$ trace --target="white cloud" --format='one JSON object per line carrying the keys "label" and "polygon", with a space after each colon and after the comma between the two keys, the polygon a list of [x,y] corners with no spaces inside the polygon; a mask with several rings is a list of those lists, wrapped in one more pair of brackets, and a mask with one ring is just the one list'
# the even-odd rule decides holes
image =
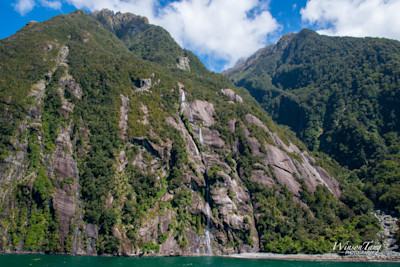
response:
{"label": "white cloud", "polygon": [[62,5],[63,4],[59,1],[54,1],[40,0],[40,4],[45,7],[47,7],[53,9],[61,9]]}
{"label": "white cloud", "polygon": [[400,8],[400,0],[308,0],[306,7],[301,10],[302,20],[319,28],[318,32],[322,34],[346,36],[356,36],[361,37],[366,36],[383,37],[400,40],[400,18],[399,14]]}
{"label": "white cloud", "polygon": [[159,25],[168,30],[176,41],[182,46],[200,55],[206,56],[214,61],[225,61],[224,68],[231,67],[240,58],[247,57],[266,44],[267,40],[267,34],[273,33],[279,29],[279,25],[267,10],[269,1],[251,0],[185,0],[175,1],[163,6],[156,0],[65,0],[76,7],[93,11],[106,8],[116,11],[129,12],[148,17],[151,23]]}
{"label": "white cloud", "polygon": [[183,47],[193,51],[207,60],[212,70],[220,71],[221,67],[225,69],[233,66],[235,62],[241,58],[248,57],[257,50],[265,46],[267,42],[267,37],[275,39],[275,34],[281,27],[269,12],[269,0],[172,0],[167,4],[160,0],[18,0],[14,7],[22,16],[32,10],[35,5],[35,1],[42,6],[60,10],[63,2],[85,10],[95,11],[105,8],[115,11],[128,12],[148,17],[151,23],[159,25],[169,31],[174,39]]}
{"label": "white cloud", "polygon": [[275,31],[279,28],[278,23],[264,7],[263,8],[258,0],[192,0],[186,1],[174,2],[165,8],[159,17],[153,18],[156,23],[166,28],[177,41],[186,48],[196,51],[196,53],[213,57],[218,60],[223,60],[227,62],[224,68],[233,66],[236,61],[243,57],[247,57],[266,44],[266,35]]}
{"label": "white cloud", "polygon": [[[12,4],[15,10],[22,16],[26,15],[28,13],[33,10],[33,8],[38,4],[33,0],[19,0],[14,4]],[[39,0],[40,5],[44,7],[47,7],[53,9],[61,9],[62,5],[62,4],[59,0],[54,1],[44,0]]]}
{"label": "white cloud", "polygon": [[34,0],[19,0],[14,4],[13,5],[14,9],[22,16],[23,16],[29,12],[34,8],[35,4]]}

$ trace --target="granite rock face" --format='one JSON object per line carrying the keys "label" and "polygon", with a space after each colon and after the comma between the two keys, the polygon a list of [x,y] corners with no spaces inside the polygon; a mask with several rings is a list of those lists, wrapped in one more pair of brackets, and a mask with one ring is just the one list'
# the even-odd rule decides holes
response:
{"label": "granite rock face", "polygon": [[226,96],[232,100],[237,102],[241,104],[243,103],[243,101],[242,97],[237,94],[231,89],[227,88],[229,89],[221,89],[221,92]]}
{"label": "granite rock face", "polygon": [[[267,135],[274,143],[274,145],[266,144],[264,149],[266,153],[260,152],[260,145],[256,139],[249,137],[249,132],[245,128],[245,135],[252,150],[253,155],[263,158],[265,168],[270,171],[268,174],[261,171],[253,171],[252,176],[253,180],[270,187],[279,183],[285,185],[295,196],[299,197],[300,189],[300,185],[298,179],[303,180],[311,191],[314,191],[318,185],[324,185],[338,198],[341,193],[339,183],[324,170],[314,165],[316,160],[309,156],[307,152],[302,152],[292,143],[288,146],[275,134],[270,131],[258,118],[251,114],[247,114],[246,119],[250,124],[254,124],[263,129]],[[271,172],[274,172],[274,176],[277,181],[275,181]],[[290,156],[291,155],[296,155],[296,157]]]}
{"label": "granite rock face", "polygon": [[213,104],[209,102],[201,100],[197,100],[190,102],[186,103],[184,110],[184,113],[191,123],[201,123],[203,127],[204,126],[207,127],[212,126],[215,122],[214,118],[215,110]]}
{"label": "granite rock face", "polygon": [[177,67],[180,69],[188,71],[190,71],[190,59],[186,56],[181,55],[178,59]]}
{"label": "granite rock face", "polygon": [[[0,251],[24,251],[93,255],[104,254],[133,256],[148,255],[217,255],[260,251],[262,247],[262,234],[259,229],[260,205],[255,195],[257,186],[278,197],[283,191],[290,192],[290,203],[299,203],[307,210],[307,205],[301,201],[302,183],[313,193],[319,185],[326,186],[338,199],[341,193],[338,182],[323,169],[316,165],[316,160],[291,142],[275,132],[278,126],[269,124],[267,116],[240,96],[235,89],[215,75],[201,70],[195,61],[178,53],[168,68],[132,53],[134,43],[129,47],[117,37],[127,33],[133,38],[145,36],[150,44],[156,36],[146,30],[153,29],[144,18],[105,10],[88,16],[81,11],[74,13],[68,23],[72,23],[82,16],[81,27],[61,38],[49,38],[38,45],[49,65],[30,86],[26,94],[26,106],[9,141],[9,152],[0,163]],[[6,115],[16,96],[10,96],[3,100]],[[95,47],[105,50],[98,54],[89,47],[104,39],[108,40]],[[83,60],[81,51],[87,51]],[[39,242],[32,242],[34,236]]]}

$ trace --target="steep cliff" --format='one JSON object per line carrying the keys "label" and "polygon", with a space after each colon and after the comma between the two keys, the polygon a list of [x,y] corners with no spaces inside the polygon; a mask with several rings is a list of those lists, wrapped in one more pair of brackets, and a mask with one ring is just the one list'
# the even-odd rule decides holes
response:
{"label": "steep cliff", "polygon": [[242,64],[225,72],[238,86],[243,86],[252,94],[275,121],[289,126],[306,145],[311,150],[324,152],[353,171],[353,181],[361,186],[377,208],[400,215],[400,180],[398,174],[400,170],[399,162],[400,156],[399,120],[400,116],[400,71],[400,42],[382,38],[362,38],[322,36],[310,30],[305,29],[298,33],[286,35],[276,44],[263,48]]}
{"label": "steep cliff", "polygon": [[[27,26],[14,35],[0,42],[1,153],[0,178],[0,250],[5,251],[42,251],[53,253],[140,255],[144,253],[158,255],[215,254],[260,251],[315,253],[329,251],[331,243],[349,236],[357,241],[375,235],[378,227],[366,229],[358,227],[359,221],[374,220],[366,210],[359,211],[338,201],[342,191],[337,178],[346,186],[345,175],[339,166],[310,154],[291,132],[276,125],[254,102],[248,94],[241,94],[225,77],[207,71],[192,53],[182,50],[163,29],[149,24],[145,18],[105,10],[90,16],[81,11]],[[149,52],[160,39],[165,40],[166,47],[157,47],[157,56]],[[358,190],[354,188],[354,195],[363,200]]]}

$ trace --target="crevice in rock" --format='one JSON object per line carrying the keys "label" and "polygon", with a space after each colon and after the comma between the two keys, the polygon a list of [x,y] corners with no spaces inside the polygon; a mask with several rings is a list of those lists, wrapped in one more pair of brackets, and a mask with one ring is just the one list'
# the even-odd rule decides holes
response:
{"label": "crevice in rock", "polygon": [[143,147],[151,154],[155,157],[159,159],[161,159],[161,157],[158,151],[155,149],[153,147],[150,143],[150,142],[146,140],[146,139],[142,137],[137,137],[139,138],[134,138],[130,141],[134,144],[136,144]]}
{"label": "crevice in rock", "polygon": [[271,165],[284,171],[290,174],[292,174],[292,172],[290,172],[290,171],[275,164],[271,164]]}

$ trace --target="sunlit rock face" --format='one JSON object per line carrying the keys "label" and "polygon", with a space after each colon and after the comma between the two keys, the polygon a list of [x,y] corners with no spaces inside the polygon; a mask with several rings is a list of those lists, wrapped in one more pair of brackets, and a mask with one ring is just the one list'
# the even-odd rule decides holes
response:
{"label": "sunlit rock face", "polygon": [[[172,42],[165,31],[134,15],[101,11],[90,16],[78,11],[46,22],[32,25],[1,44],[26,53],[25,49],[40,56],[5,60],[17,68],[24,86],[19,87],[12,75],[4,75],[14,86],[0,104],[5,130],[1,145],[0,184],[0,250],[5,251],[25,251],[90,255],[102,254],[136,256],[145,255],[217,255],[265,250],[266,239],[276,240],[271,231],[280,235],[298,226],[293,221],[300,213],[311,225],[315,216],[302,195],[312,194],[321,187],[326,188],[323,195],[338,202],[341,193],[338,182],[325,170],[317,165],[316,159],[298,146],[294,139],[287,138],[285,130],[274,124],[264,112],[247,100],[249,96],[238,94],[239,90],[223,77],[202,69],[195,57],[179,48],[178,52],[156,38],[162,36],[167,42]],[[174,59],[164,64],[147,57],[150,52],[160,60]],[[13,45],[13,39],[29,44],[27,48]],[[28,77],[24,76],[26,64],[30,72]],[[32,67],[40,63],[41,68],[36,69]]]}

